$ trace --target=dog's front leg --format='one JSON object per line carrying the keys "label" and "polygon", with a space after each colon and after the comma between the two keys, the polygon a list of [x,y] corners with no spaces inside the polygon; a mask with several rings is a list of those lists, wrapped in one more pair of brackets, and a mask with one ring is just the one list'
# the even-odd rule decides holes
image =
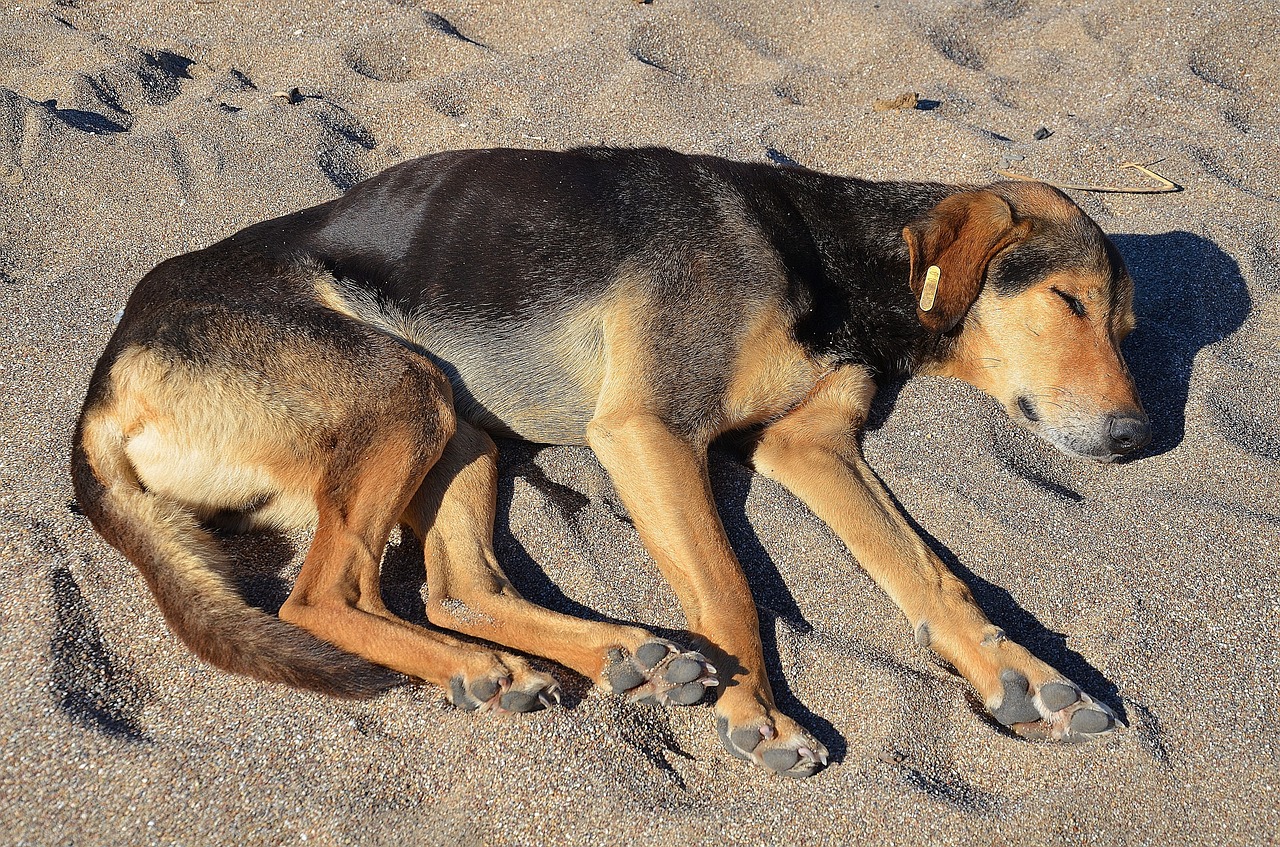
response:
{"label": "dog's front leg", "polygon": [[765,671],[757,614],[745,576],[731,548],[712,498],[707,471],[705,449],[674,433],[661,419],[649,414],[632,412],[598,416],[588,428],[588,441],[608,471],[649,552],[679,596],[690,630],[705,641],[704,648],[719,668],[724,685],[716,704],[719,732],[730,751],[774,771],[796,777],[809,776],[827,761],[827,751],[808,732],[777,710]]}
{"label": "dog's front leg", "polygon": [[990,623],[969,590],[914,532],[860,454],[857,436],[874,392],[874,384],[866,371],[848,366],[825,378],[802,405],[764,431],[751,457],[757,470],[787,487],[839,535],[862,566],[908,617],[920,644],[930,648],[959,671],[976,689],[996,719],[1026,736],[1073,741],[1084,740],[1112,729],[1115,717],[1105,705],[1097,702]]}

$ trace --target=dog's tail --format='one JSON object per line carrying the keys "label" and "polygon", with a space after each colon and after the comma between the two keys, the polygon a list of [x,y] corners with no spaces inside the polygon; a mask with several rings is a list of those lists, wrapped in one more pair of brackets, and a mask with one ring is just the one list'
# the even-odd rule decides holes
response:
{"label": "dog's tail", "polygon": [[199,657],[220,668],[264,680],[347,698],[369,698],[406,682],[406,677],[325,643],[304,630],[248,605],[228,580],[229,562],[210,534],[200,526],[193,514],[179,503],[144,490],[124,450],[124,436],[107,414],[91,420],[88,405],[74,439],[71,468],[78,503],[100,533],[140,569],[172,631]]}

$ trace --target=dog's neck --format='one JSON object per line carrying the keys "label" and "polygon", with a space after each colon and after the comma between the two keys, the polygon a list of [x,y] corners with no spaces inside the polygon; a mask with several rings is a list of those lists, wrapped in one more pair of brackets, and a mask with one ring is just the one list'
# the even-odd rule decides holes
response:
{"label": "dog's neck", "polygon": [[902,230],[960,187],[929,183],[880,183],[804,172],[795,177],[793,199],[803,217],[813,248],[810,266],[788,268],[807,277],[813,302],[801,305],[796,336],[816,356],[867,366],[878,376],[902,376],[946,355],[952,339],[928,332],[916,318],[916,302],[909,285],[910,258]]}

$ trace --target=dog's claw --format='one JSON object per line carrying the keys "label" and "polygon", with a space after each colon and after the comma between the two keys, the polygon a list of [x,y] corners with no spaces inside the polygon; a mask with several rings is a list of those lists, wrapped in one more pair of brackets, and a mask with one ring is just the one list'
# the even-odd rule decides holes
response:
{"label": "dog's claw", "polygon": [[630,701],[649,705],[693,705],[704,699],[707,688],[720,684],[715,677],[716,671],[699,652],[683,651],[673,643],[660,639],[652,639],[642,644],[629,656],[620,647],[610,651],[603,678],[613,692],[626,694]]}

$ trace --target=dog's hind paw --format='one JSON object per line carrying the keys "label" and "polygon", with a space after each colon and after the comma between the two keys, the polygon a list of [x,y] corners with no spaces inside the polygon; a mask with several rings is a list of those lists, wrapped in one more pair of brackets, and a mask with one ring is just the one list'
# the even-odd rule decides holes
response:
{"label": "dog's hind paw", "polygon": [[988,709],[997,720],[1024,738],[1078,743],[1093,740],[1110,732],[1119,724],[1116,715],[1103,703],[1096,701],[1073,684],[1066,681],[1048,681],[1033,690],[1026,676],[1016,670],[1006,669],[999,675],[1004,694],[997,705],[988,704]]}
{"label": "dog's hind paw", "polygon": [[609,689],[616,693],[625,694],[631,701],[651,705],[692,705],[702,701],[707,690],[718,685],[717,671],[700,653],[684,651],[671,642],[656,638],[644,642],[630,654],[620,648],[610,649],[603,675]]}
{"label": "dog's hind paw", "polygon": [[561,703],[560,685],[550,676],[525,667],[499,669],[495,672],[468,681],[461,675],[454,676],[450,681],[447,697],[453,705],[468,711],[488,711],[498,713],[532,712]]}
{"label": "dog's hind paw", "polygon": [[733,756],[749,761],[779,775],[796,779],[810,777],[828,764],[829,756],[825,747],[795,722],[782,715],[766,716],[761,720],[735,726],[726,716],[717,716],[717,731],[724,746]]}

